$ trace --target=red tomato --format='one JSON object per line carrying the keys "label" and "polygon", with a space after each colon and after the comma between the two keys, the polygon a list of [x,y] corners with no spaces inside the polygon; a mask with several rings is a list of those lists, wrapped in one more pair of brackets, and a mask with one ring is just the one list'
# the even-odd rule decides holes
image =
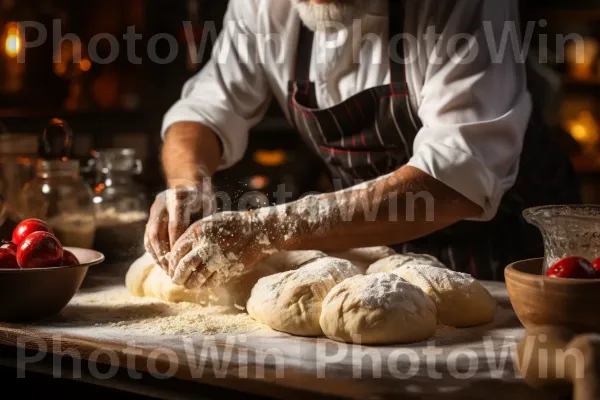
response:
{"label": "red tomato", "polygon": [[590,261],[584,258],[572,256],[561,259],[557,262],[546,272],[545,276],[549,277],[583,279],[590,279],[595,277],[595,271]]}
{"label": "red tomato", "polygon": [[79,265],[80,263],[76,256],[71,252],[63,249],[62,266],[72,266]]}
{"label": "red tomato", "polygon": [[26,219],[18,224],[14,230],[12,236],[12,242],[18,246],[31,234],[35,232],[48,232],[52,233],[51,227],[43,221],[38,219]]}
{"label": "red tomato", "polygon": [[10,242],[4,241],[2,245],[0,247],[1,249],[5,248],[10,250],[16,254],[18,248],[16,244],[12,242]]}
{"label": "red tomato", "polygon": [[7,248],[0,248],[0,269],[20,269],[16,258],[16,254]]}
{"label": "red tomato", "polygon": [[600,258],[596,258],[592,263],[592,265],[594,269],[596,272],[596,276],[599,280],[600,278]]}
{"label": "red tomato", "polygon": [[48,232],[33,232],[19,245],[17,253],[17,262],[21,268],[39,268],[59,266],[62,262],[63,253],[63,249],[61,244],[55,236]]}

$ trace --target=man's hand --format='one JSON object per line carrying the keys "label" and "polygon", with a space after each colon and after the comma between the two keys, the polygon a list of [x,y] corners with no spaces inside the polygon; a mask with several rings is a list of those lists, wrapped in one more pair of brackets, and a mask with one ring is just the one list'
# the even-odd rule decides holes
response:
{"label": "man's hand", "polygon": [[174,283],[192,288],[204,285],[208,286],[219,285],[236,276],[240,275],[270,254],[276,251],[277,246],[271,239],[265,223],[252,212],[225,212],[217,214],[194,223],[179,239],[173,247],[170,255],[168,272]]}
{"label": "man's hand", "polygon": [[163,269],[168,270],[168,262],[165,258],[177,240],[195,219],[212,214],[216,211],[216,206],[210,177],[215,172],[220,161],[222,152],[218,138],[210,129],[198,123],[190,122],[179,122],[172,125],[166,132],[161,156],[168,189],[158,195],[152,207],[144,238],[145,248]]}
{"label": "man's hand", "polygon": [[215,212],[216,206],[210,178],[206,177],[202,182],[188,184],[172,185],[172,188],[168,189],[157,196],[151,209],[144,240],[146,250],[152,255],[154,259],[164,270],[168,270],[168,262],[165,257],[171,250],[175,243],[186,230],[194,219],[210,215]]}

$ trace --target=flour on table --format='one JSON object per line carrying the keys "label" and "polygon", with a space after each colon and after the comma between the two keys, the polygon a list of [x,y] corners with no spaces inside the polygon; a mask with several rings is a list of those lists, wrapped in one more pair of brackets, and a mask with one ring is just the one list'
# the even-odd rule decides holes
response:
{"label": "flour on table", "polygon": [[189,303],[172,303],[150,298],[141,298],[132,296],[125,287],[117,287],[97,292],[80,294],[76,295],[60,314],[60,319],[66,321],[58,324],[65,326],[70,324],[81,325],[88,322],[98,328],[109,327],[135,334],[154,335],[185,335],[202,334],[207,335],[233,333],[238,334],[269,330],[269,328],[255,321],[245,313],[239,311],[235,312],[229,307],[217,306],[204,307],[200,305]]}

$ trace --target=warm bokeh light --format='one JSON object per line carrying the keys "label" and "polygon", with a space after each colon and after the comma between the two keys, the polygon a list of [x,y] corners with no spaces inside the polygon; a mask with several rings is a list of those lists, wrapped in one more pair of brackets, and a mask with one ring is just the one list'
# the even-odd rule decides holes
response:
{"label": "warm bokeh light", "polygon": [[89,71],[91,68],[91,63],[89,59],[82,59],[80,63],[80,69],[85,72]]}
{"label": "warm bokeh light", "polygon": [[593,150],[600,138],[600,129],[596,120],[590,111],[585,110],[580,112],[576,117],[567,121],[566,124],[567,129],[571,135],[577,142],[581,144],[585,152]]}
{"label": "warm bokeh light", "polygon": [[251,177],[249,181],[250,187],[255,190],[259,190],[263,189],[267,187],[270,181],[268,177],[263,175],[254,175],[256,176]]}
{"label": "warm bokeh light", "polygon": [[61,63],[57,63],[56,65],[55,63],[55,71],[60,75],[64,74],[65,73],[67,69],[66,65]]}
{"label": "warm bokeh light", "polygon": [[22,44],[21,34],[17,23],[11,23],[7,28],[7,32],[4,44],[6,54],[10,57],[17,57],[21,50]]}
{"label": "warm bokeh light", "polygon": [[94,189],[95,194],[96,193],[100,193],[104,190],[106,186],[102,183],[98,184]]}
{"label": "warm bokeh light", "polygon": [[270,151],[266,150],[258,150],[253,154],[254,161],[261,165],[270,167],[277,166],[284,164],[286,160],[286,153],[282,150],[274,150]]}

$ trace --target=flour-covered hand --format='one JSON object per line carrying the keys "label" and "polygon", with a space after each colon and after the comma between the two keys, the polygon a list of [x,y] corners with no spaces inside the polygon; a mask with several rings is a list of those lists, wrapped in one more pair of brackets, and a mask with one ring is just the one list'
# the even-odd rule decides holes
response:
{"label": "flour-covered hand", "polygon": [[218,213],[194,223],[176,242],[169,256],[169,267],[168,272],[174,283],[191,288],[202,286],[216,286],[224,283],[236,276],[240,275],[270,254],[277,251],[277,247],[270,238],[270,234],[264,221],[249,212],[230,212]]}
{"label": "flour-covered hand", "polygon": [[168,270],[168,262],[166,256],[171,250],[176,242],[191,224],[194,215],[207,216],[215,212],[215,201],[210,178],[207,178],[201,182],[193,183],[182,183],[160,193],[152,206],[144,238],[145,249],[152,255],[154,259],[164,270]]}

